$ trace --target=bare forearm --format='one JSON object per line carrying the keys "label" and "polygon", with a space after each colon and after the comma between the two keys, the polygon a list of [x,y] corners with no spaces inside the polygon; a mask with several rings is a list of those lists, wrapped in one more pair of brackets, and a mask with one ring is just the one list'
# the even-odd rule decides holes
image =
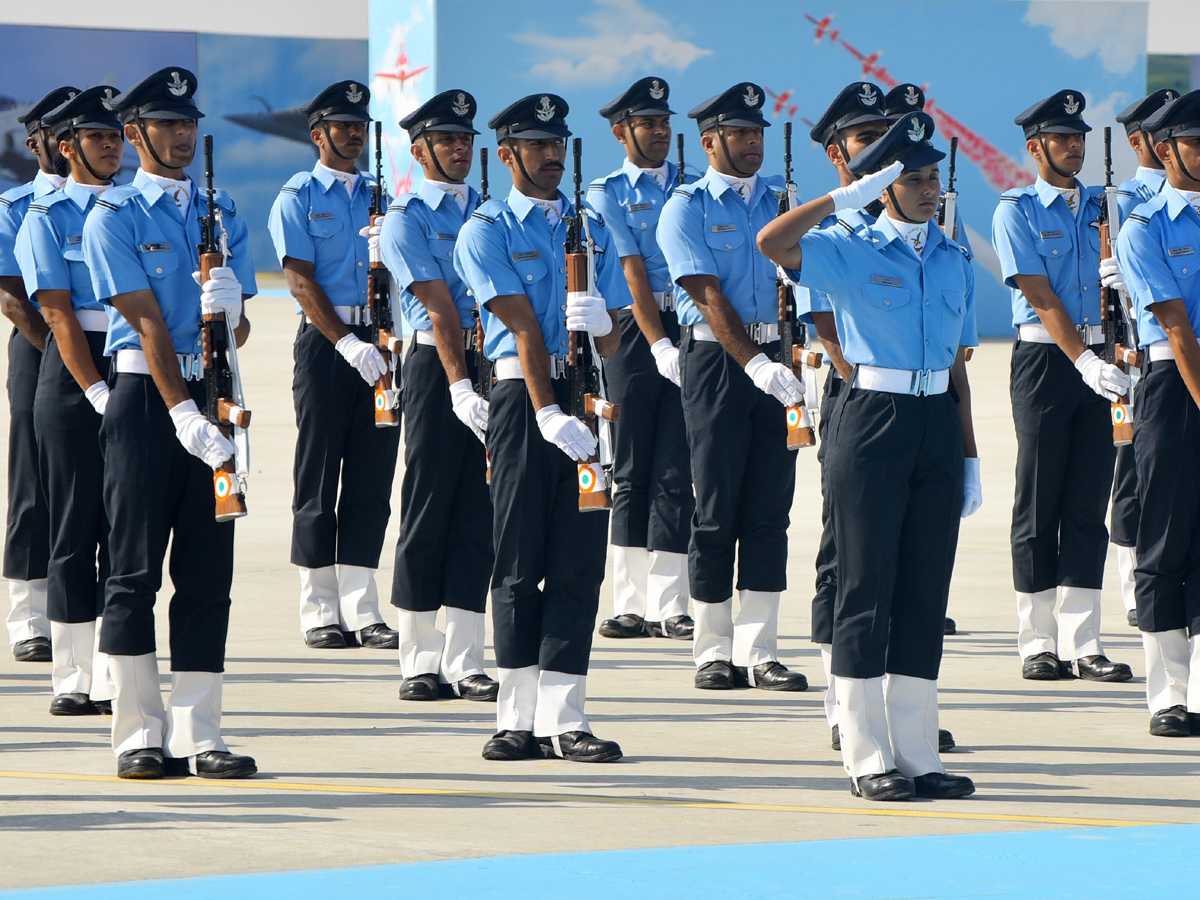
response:
{"label": "bare forearm", "polygon": [[168,409],[191,399],[186,384],[181,374],[177,356],[168,330],[163,322],[143,319],[132,323],[139,336],[152,378]]}
{"label": "bare forearm", "polygon": [[617,311],[609,309],[608,314],[612,324],[611,330],[602,337],[594,338],[596,349],[600,356],[605,358],[613,354],[619,348],[621,340],[621,332],[618,324]]}
{"label": "bare forearm", "polygon": [[28,301],[21,278],[14,276],[0,277],[0,312],[9,319],[23,336],[40,351],[44,351],[49,329],[40,312]]}
{"label": "bare forearm", "polygon": [[626,281],[634,300],[632,308],[633,315],[642,334],[651,345],[666,337],[657,303],[650,287],[642,258],[637,256],[621,258]]}
{"label": "bare forearm", "polygon": [[828,216],[835,212],[834,200],[827,194],[801,205],[774,219],[759,232],[756,239],[759,249],[768,259],[787,269],[800,270],[802,266],[802,255],[799,245],[801,238]]}
{"label": "bare forearm", "polygon": [[299,264],[288,258],[284,261],[284,268],[290,291],[311,324],[333,343],[350,333],[350,329],[338,318],[328,297],[311,274],[312,264]]}
{"label": "bare forearm", "polygon": [[94,362],[86,335],[74,314],[45,307],[45,313],[48,324],[53,334],[64,364],[81,389],[86,391],[90,386],[102,380],[100,373]]}
{"label": "bare forearm", "polygon": [[461,323],[456,312],[452,317],[439,310],[429,309],[437,352],[450,384],[469,378],[465,356],[465,348]]}
{"label": "bare forearm", "polygon": [[811,316],[823,350],[833,366],[844,380],[849,380],[852,373],[852,368],[843,355],[834,315],[830,312],[811,312]]}
{"label": "bare forearm", "polygon": [[738,364],[744,367],[750,360],[761,352],[758,346],[749,340],[745,327],[727,299],[719,296],[706,298],[707,302],[696,304],[716,337],[723,347]]}
{"label": "bare forearm", "polygon": [[1054,341],[1073,362],[1088,349],[1081,339],[1073,321],[1066,311],[1061,301],[1050,287],[1048,279],[1043,276],[1015,276],[1016,283]]}
{"label": "bare forearm", "polygon": [[251,329],[251,324],[245,312],[245,299],[243,298],[240,321],[238,325],[234,330],[234,336],[236,345],[239,349],[247,342]]}
{"label": "bare forearm", "polygon": [[1200,347],[1194,334],[1190,329],[1173,328],[1168,331],[1168,339],[1174,353],[1178,370],[1194,402],[1200,408]]}
{"label": "bare forearm", "polygon": [[540,333],[529,331],[522,331],[515,334],[518,353],[533,408],[537,411],[556,403],[550,379],[549,355],[546,349]]}
{"label": "bare forearm", "polygon": [[958,407],[964,452],[965,457],[978,457],[978,452],[973,427],[973,422],[970,387],[965,364],[965,349],[961,347],[951,372],[951,376],[958,396]]}

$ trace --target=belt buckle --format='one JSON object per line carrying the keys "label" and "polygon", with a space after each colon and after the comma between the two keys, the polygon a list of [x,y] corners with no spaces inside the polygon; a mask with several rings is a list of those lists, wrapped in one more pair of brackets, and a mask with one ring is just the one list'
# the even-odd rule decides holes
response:
{"label": "belt buckle", "polygon": [[762,335],[763,322],[752,322],[747,327],[747,331],[751,341],[757,344],[763,344]]}
{"label": "belt buckle", "polygon": [[185,381],[190,381],[195,379],[196,362],[201,358],[193,354],[178,354],[178,362],[181,374]]}
{"label": "belt buckle", "polygon": [[917,396],[928,395],[930,388],[930,382],[933,374],[933,370],[926,369],[924,370],[918,370],[913,373],[913,384],[912,393]]}

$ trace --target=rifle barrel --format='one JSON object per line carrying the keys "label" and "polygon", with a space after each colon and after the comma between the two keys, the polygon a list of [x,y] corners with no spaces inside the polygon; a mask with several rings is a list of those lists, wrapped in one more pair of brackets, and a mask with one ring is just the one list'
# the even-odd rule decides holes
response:
{"label": "rifle barrel", "polygon": [[678,185],[682,186],[685,181],[684,164],[684,135],[680,132],[677,136],[677,144],[678,166],[677,179]]}

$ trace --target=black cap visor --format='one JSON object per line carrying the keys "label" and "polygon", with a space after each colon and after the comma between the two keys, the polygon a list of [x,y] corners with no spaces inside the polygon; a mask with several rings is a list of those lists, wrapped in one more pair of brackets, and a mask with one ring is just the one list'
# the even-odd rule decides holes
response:
{"label": "black cap visor", "polygon": [[892,117],[885,116],[882,112],[858,110],[835,121],[830,128],[830,132],[836,132],[849,127],[869,122],[879,122],[887,126],[899,119],[900,115]]}
{"label": "black cap visor", "polygon": [[916,147],[908,153],[897,154],[892,161],[899,160],[903,162],[905,171],[920,169],[943,160],[947,154],[931,144],[926,143]]}
{"label": "black cap visor", "polygon": [[626,108],[619,110],[608,117],[611,124],[616,124],[625,119],[636,116],[668,116],[677,114],[674,111],[664,106],[659,107],[655,106],[647,106],[643,107]]}
{"label": "black cap visor", "polygon": [[152,102],[141,106],[129,108],[122,113],[123,120],[127,122],[135,118],[169,120],[197,120],[206,116],[192,104],[169,104]]}
{"label": "black cap visor", "polygon": [[502,137],[498,132],[498,140],[510,139],[533,140],[562,139],[572,136],[570,131],[565,125],[548,124],[526,125],[526,123],[519,123],[502,130],[505,132]]}
{"label": "black cap visor", "polygon": [[1068,117],[1048,120],[1026,130],[1026,136],[1031,137],[1037,133],[1060,134],[1085,134],[1093,130],[1079,117]]}
{"label": "black cap visor", "polygon": [[115,115],[110,118],[103,118],[99,116],[81,116],[71,120],[66,120],[54,123],[52,130],[55,137],[60,138],[73,128],[77,131],[98,130],[123,132],[123,127]]}
{"label": "black cap visor", "polygon": [[481,133],[471,127],[463,124],[461,119],[457,118],[450,119],[444,118],[433,118],[418,123],[409,130],[410,137],[415,137],[425,131],[435,131],[465,133],[475,135]]}
{"label": "black cap visor", "polygon": [[1169,137],[1178,138],[1195,138],[1200,137],[1200,122],[1194,122],[1190,123],[1183,123],[1176,125],[1164,130],[1170,134],[1159,133],[1163,137],[1155,136],[1156,141]]}
{"label": "black cap visor", "polygon": [[761,116],[753,112],[736,112],[734,113],[726,113],[704,119],[699,122],[699,131],[703,133],[717,126],[763,128],[770,127],[771,123],[766,120]]}

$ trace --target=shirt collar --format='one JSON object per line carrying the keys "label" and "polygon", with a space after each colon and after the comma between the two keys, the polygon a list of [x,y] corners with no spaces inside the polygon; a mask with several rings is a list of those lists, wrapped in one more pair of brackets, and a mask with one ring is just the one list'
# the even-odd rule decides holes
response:
{"label": "shirt collar", "polygon": [[47,194],[52,193],[58,189],[46,174],[39,169],[32,182],[33,186],[33,197],[39,198]]}
{"label": "shirt collar", "polygon": [[[436,210],[445,198],[450,196],[450,192],[445,191],[423,179],[415,194],[425,202],[427,206]],[[471,197],[471,188],[465,184],[461,186],[467,191],[468,212],[470,211]]]}
{"label": "shirt collar", "polygon": [[[507,205],[523,223],[530,211],[537,208],[536,204],[528,197],[514,187],[510,191],[507,200]],[[562,219],[564,219],[575,214],[574,207],[560,190],[557,199],[563,199]]]}
{"label": "shirt collar", "polygon": [[[886,215],[881,216],[867,227],[876,239],[875,244],[877,250],[881,251],[894,241],[898,241],[902,246],[908,247],[907,243]],[[925,254],[921,258],[926,258],[930,247],[936,244],[944,243],[946,239],[942,229],[932,220],[927,227],[927,241]]]}
{"label": "shirt collar", "polygon": [[[1039,176],[1035,183],[1035,190],[1044,207],[1049,208],[1053,202],[1061,196],[1058,189],[1046,182]],[[1081,205],[1086,203],[1091,199],[1089,194],[1084,189],[1082,184],[1076,178],[1074,188],[1080,190],[1080,201]]]}
{"label": "shirt collar", "polygon": [[1167,211],[1171,219],[1175,220],[1182,211],[1190,207],[1189,202],[1173,186],[1165,182],[1160,193],[1164,199]]}
{"label": "shirt collar", "polygon": [[[340,184],[340,180],[332,172],[328,170],[319,162],[314,165],[312,172],[313,178],[321,185],[324,191],[328,192],[335,183]],[[367,184],[367,178],[355,168],[355,173],[361,176],[355,186],[355,194]]]}
{"label": "shirt collar", "polygon": [[79,184],[72,178],[68,177],[62,189],[69,199],[73,201],[80,211],[87,212],[89,205],[96,194]]}
{"label": "shirt collar", "polygon": [[[153,207],[166,192],[142,169],[138,168],[131,185],[139,190],[149,205]],[[194,179],[191,183],[191,208],[197,208],[193,205],[198,202],[198,189]],[[177,209],[173,199],[168,198],[173,208]]]}
{"label": "shirt collar", "polygon": [[1159,169],[1153,169],[1141,166],[1138,166],[1134,178],[1143,184],[1153,193],[1159,193],[1166,182],[1165,175],[1165,170]]}
{"label": "shirt collar", "polygon": [[[621,170],[625,175],[631,187],[635,187],[639,179],[644,175],[653,181],[654,178],[650,170],[640,168],[627,158],[622,163]],[[673,172],[673,167],[669,160],[664,163],[667,180],[667,188],[675,182],[675,172]]]}
{"label": "shirt collar", "polygon": [[[733,189],[723,176],[710,166],[704,176],[707,183],[707,188],[711,196],[715,199],[719,199],[725,192]],[[756,205],[762,195],[767,189],[764,177],[759,172],[753,194],[746,206],[751,209]],[[729,176],[744,180],[748,180],[737,176]]]}

